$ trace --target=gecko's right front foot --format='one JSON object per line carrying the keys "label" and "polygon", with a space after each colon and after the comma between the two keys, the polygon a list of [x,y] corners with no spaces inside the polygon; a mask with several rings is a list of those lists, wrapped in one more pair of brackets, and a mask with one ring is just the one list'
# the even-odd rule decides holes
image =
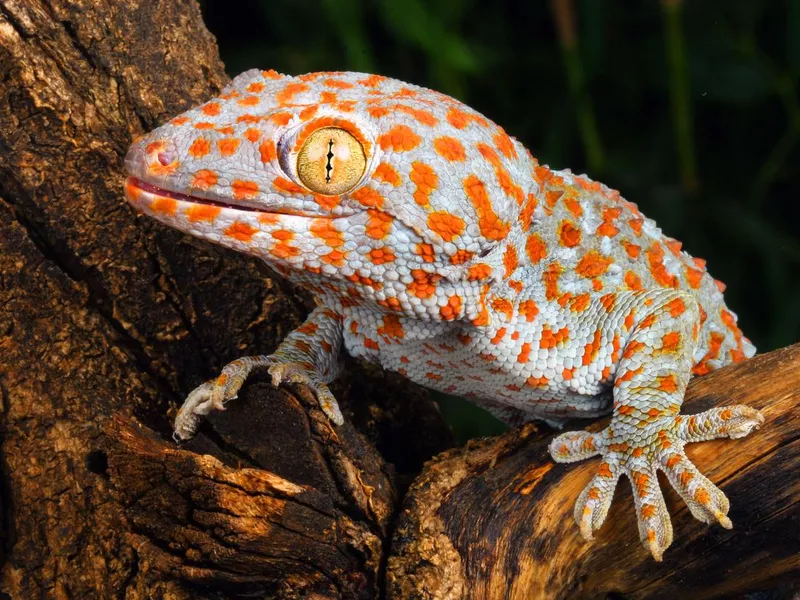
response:
{"label": "gecko's right front foot", "polygon": [[273,385],[277,387],[286,382],[308,385],[313,391],[323,411],[335,425],[343,424],[343,418],[337,402],[327,385],[321,381],[312,364],[289,360],[274,354],[267,356],[242,357],[226,365],[219,376],[200,385],[187,396],[175,419],[173,438],[178,442],[188,440],[194,436],[202,418],[215,410],[225,410],[224,404],[228,401],[236,398],[240,389],[254,368],[267,368],[271,376]]}

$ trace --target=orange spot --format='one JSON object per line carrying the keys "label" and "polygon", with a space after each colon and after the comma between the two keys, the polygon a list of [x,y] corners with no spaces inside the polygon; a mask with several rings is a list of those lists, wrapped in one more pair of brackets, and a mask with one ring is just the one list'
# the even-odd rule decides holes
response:
{"label": "orange spot", "polygon": [[640,367],[634,370],[629,370],[622,374],[617,376],[616,381],[619,382],[623,382],[632,380],[635,376],[641,374],[643,371],[643,367]]}
{"label": "orange spot", "polygon": [[190,222],[211,222],[221,211],[221,207],[202,204],[194,204],[185,211],[186,216]]}
{"label": "orange spot", "polygon": [[225,157],[233,155],[238,149],[241,143],[241,140],[237,138],[222,138],[224,139],[218,140],[217,145],[221,155]]}
{"label": "orange spot", "polygon": [[484,184],[476,175],[471,175],[463,180],[463,186],[464,190],[476,211],[478,218],[478,222],[479,228],[483,237],[489,240],[500,240],[505,238],[510,229],[510,224],[503,222],[494,211],[494,209],[490,201]]}
{"label": "orange spot", "polygon": [[540,348],[548,349],[556,347],[559,344],[569,339],[569,328],[564,327],[554,332],[548,325],[542,327],[541,339],[539,344]]}
{"label": "orange spot", "polygon": [[574,368],[569,369],[565,368],[564,370],[563,368],[562,375],[563,379],[568,381],[572,379],[574,374]]}
{"label": "orange spot", "polygon": [[430,263],[434,262],[435,258],[433,246],[427,243],[421,243],[416,245],[415,251],[422,259],[425,263]]}
{"label": "orange spot", "polygon": [[249,95],[236,100],[237,104],[241,106],[254,106],[260,103],[260,97],[253,95]]}
{"label": "orange spot", "polygon": [[502,130],[496,134],[493,139],[499,151],[508,158],[515,159],[518,157],[516,150],[510,137]]}
{"label": "orange spot", "polygon": [[208,116],[216,116],[220,114],[221,110],[220,105],[216,102],[209,102],[201,107],[201,112]]}
{"label": "orange spot", "polygon": [[655,314],[651,313],[644,318],[639,324],[639,328],[642,329],[649,328],[656,322],[657,318]]}
{"label": "orange spot", "polygon": [[194,188],[206,190],[217,183],[218,177],[212,170],[203,169],[195,173],[192,183],[192,187]]}
{"label": "orange spot", "polygon": [[254,82],[246,87],[246,91],[253,93],[259,93],[264,90],[265,84],[261,82]]}
{"label": "orange spot", "polygon": [[478,264],[471,266],[468,271],[468,279],[472,281],[485,279],[491,276],[492,271],[490,266],[483,263],[478,263]]}
{"label": "orange spot", "polygon": [[627,241],[623,241],[622,244],[626,252],[630,258],[635,259],[640,255],[641,247],[635,244],[633,244]]}
{"label": "orange spot", "polygon": [[694,493],[694,498],[698,503],[706,505],[710,503],[710,496],[708,492],[703,487],[698,487]]}
{"label": "orange spot", "polygon": [[188,150],[189,154],[195,158],[200,158],[206,155],[210,152],[210,145],[209,141],[204,138],[196,138]]}
{"label": "orange spot", "polygon": [[583,277],[587,278],[601,276],[612,262],[611,258],[603,255],[595,250],[589,250],[581,259],[576,266],[576,272]]}
{"label": "orange spot", "polygon": [[658,389],[667,393],[673,393],[677,391],[678,385],[675,376],[672,374],[670,374],[665,376],[657,377],[658,385]]}
{"label": "orange spot", "polygon": [[383,326],[376,329],[379,334],[398,339],[404,338],[405,334],[400,318],[396,315],[392,314],[386,314],[383,319]]}
{"label": "orange spot", "polygon": [[191,120],[187,117],[183,116],[178,116],[169,121],[171,125],[177,126],[185,124]]}
{"label": "orange spot", "polygon": [[287,85],[275,95],[276,102],[280,104],[285,104],[291,102],[295,95],[307,91],[309,88],[305,83],[293,82]]}
{"label": "orange spot", "polygon": [[259,187],[255,182],[238,180],[233,180],[231,184],[235,200],[236,199],[244,199],[251,198],[259,193]]}
{"label": "orange spot", "polygon": [[254,235],[259,230],[246,223],[238,222],[234,222],[225,230],[224,234],[243,242],[249,242]]}
{"label": "orange spot", "polygon": [[656,512],[656,507],[652,505],[648,504],[643,504],[641,508],[641,514],[643,518],[648,519],[654,516]]}
{"label": "orange spot", "polygon": [[505,328],[501,328],[499,329],[498,329],[494,336],[490,341],[493,345],[497,345],[501,343],[502,340],[506,333],[506,329]]}
{"label": "orange spot", "polygon": [[378,137],[378,143],[383,150],[392,150],[399,152],[412,150],[418,146],[422,140],[411,128],[405,125],[395,125],[392,129]]}
{"label": "orange spot", "polygon": [[663,248],[658,242],[654,242],[646,252],[650,272],[657,283],[664,287],[670,287],[677,288],[679,284],[677,277],[669,273],[663,263],[664,252]]}
{"label": "orange spot", "polygon": [[393,217],[381,211],[371,209],[367,210],[368,218],[365,230],[366,235],[374,239],[383,239],[389,234],[393,221]]}
{"label": "orange spot", "polygon": [[263,163],[267,163],[276,160],[277,156],[276,148],[275,143],[272,139],[267,139],[260,144],[259,148],[260,158]]}
{"label": "orange spot", "polygon": [[166,197],[157,196],[152,202],[150,206],[152,211],[173,216],[177,210],[177,203],[174,199]]}
{"label": "orange spot", "polygon": [[575,227],[573,222],[566,220],[560,222],[558,234],[561,245],[571,248],[581,243],[581,230]]}
{"label": "orange spot", "polygon": [[454,127],[458,129],[463,129],[469,125],[476,118],[471,115],[455,107],[450,107],[446,117],[448,122]]}
{"label": "orange spot", "polygon": [[510,300],[501,297],[497,297],[492,300],[492,308],[504,315],[507,320],[511,320],[513,313],[513,305]]}
{"label": "orange spot", "polygon": [[510,280],[507,282],[509,287],[513,289],[517,294],[521,294],[524,288],[524,284],[520,281],[516,280]]}
{"label": "orange spot", "polygon": [[632,481],[635,488],[639,497],[643,497],[646,495],[648,486],[650,481],[649,476],[644,473],[634,471],[632,474]]}
{"label": "orange spot", "polygon": [[438,119],[431,113],[425,110],[418,109],[402,104],[398,104],[394,106],[395,111],[403,112],[410,115],[421,124],[428,126],[433,126],[438,123]]}
{"label": "orange spot", "polygon": [[440,308],[440,314],[444,320],[454,320],[460,316],[462,308],[462,302],[461,297],[457,295],[453,295],[448,298],[448,303],[444,306]]}
{"label": "orange spot", "polygon": [[601,477],[612,478],[613,475],[608,464],[609,463],[604,462],[600,464],[597,475]]}
{"label": "orange spot", "polygon": [[374,172],[373,177],[375,180],[384,182],[396,187],[401,184],[401,178],[397,172],[390,164],[381,162]]}
{"label": "orange spot", "polygon": [[594,334],[593,339],[590,343],[586,344],[584,348],[584,353],[582,359],[582,365],[587,366],[595,360],[599,352],[601,343],[601,330],[596,330]]}
{"label": "orange spot", "polygon": [[291,194],[307,194],[306,190],[293,182],[282,177],[276,177],[273,181],[273,186],[277,189],[281,191],[287,192]]}
{"label": "orange spot", "polygon": [[350,194],[350,197],[362,205],[369,208],[382,208],[384,203],[384,198],[375,190],[368,187],[362,187]]}
{"label": "orange spot", "polygon": [[358,81],[358,83],[364,86],[369,87],[377,87],[386,80],[386,76],[376,75],[370,75],[364,79]]}
{"label": "orange spot", "polygon": [[198,122],[193,125],[194,129],[203,130],[209,130],[214,129],[215,125],[213,123],[207,122]]}
{"label": "orange spot", "polygon": [[548,265],[542,277],[545,284],[546,299],[551,301],[554,300],[560,296],[558,285],[559,278],[563,270],[560,264],[556,262],[554,262]]}
{"label": "orange spot", "polygon": [[454,265],[464,264],[470,261],[473,257],[473,253],[463,249],[458,249],[450,258],[450,263]]}
{"label": "orange spot", "polygon": [[614,222],[622,212],[622,208],[618,207],[604,207],[602,216],[603,222],[597,229],[596,234],[600,236],[611,237],[616,236],[619,231]]}
{"label": "orange spot", "polygon": [[704,273],[700,270],[686,266],[686,275],[687,281],[691,288],[696,289],[700,286]]}
{"label": "orange spot", "polygon": [[526,243],[526,252],[532,265],[538,264],[546,255],[547,251],[546,245],[538,233],[531,233],[528,237]]}
{"label": "orange spot", "polygon": [[329,211],[339,206],[341,202],[341,196],[333,196],[318,194],[314,194],[314,201],[322,208]]}
{"label": "orange spot", "polygon": [[314,117],[318,111],[319,107],[318,105],[311,105],[301,110],[299,114],[300,119],[305,122]]}
{"label": "orange spot", "polygon": [[541,377],[534,377],[532,376],[527,378],[526,383],[529,387],[547,387],[549,382],[548,378],[543,376]]}
{"label": "orange spot", "polygon": [[337,89],[350,89],[355,87],[355,85],[351,83],[332,78],[328,78],[322,82],[325,86]]}
{"label": "orange spot", "polygon": [[518,260],[517,253],[515,248],[511,243],[507,247],[503,257],[503,262],[505,269],[505,277],[509,277],[516,269],[518,265]]}
{"label": "orange spot", "polygon": [[645,343],[635,340],[631,340],[626,346],[623,354],[623,358],[629,358],[635,355],[636,353],[645,348]]}
{"label": "orange spot", "polygon": [[525,300],[520,302],[518,310],[520,315],[524,316],[527,322],[533,322],[539,313],[538,305],[532,300]]}
{"label": "orange spot", "polygon": [[529,230],[532,224],[533,215],[538,204],[538,202],[534,194],[528,194],[527,201],[520,214],[520,220],[524,231]]}
{"label": "orange spot", "polygon": [[463,146],[460,141],[453,137],[447,136],[442,136],[434,139],[434,150],[442,157],[451,162],[461,162],[465,160],[466,154]]}
{"label": "orange spot", "polygon": [[432,213],[428,216],[427,223],[429,228],[440,236],[447,242],[452,242],[455,237],[460,235],[464,230],[466,225],[464,221],[460,218],[447,212],[441,211]]}
{"label": "orange spot", "polygon": [[522,346],[517,358],[517,363],[524,363],[528,362],[531,349],[531,344],[525,341]]}
{"label": "orange spot", "polygon": [[420,269],[412,269],[411,274],[413,280],[407,287],[409,293],[421,299],[429,298],[434,295],[436,288],[436,283],[441,279],[440,275],[428,273]]}
{"label": "orange spot", "polygon": [[428,165],[419,161],[413,161],[410,176],[411,181],[416,185],[416,189],[412,196],[418,205],[425,207],[429,207],[430,195],[438,187],[438,177],[435,171]]}
{"label": "orange spot", "polygon": [[642,290],[642,282],[639,276],[634,272],[629,270],[625,272],[624,281],[628,289],[636,291]]}
{"label": "orange spot", "polygon": [[579,202],[576,198],[570,196],[570,197],[565,198],[564,203],[565,208],[576,218],[580,217],[583,212],[582,207]]}
{"label": "orange spot", "polygon": [[675,351],[680,343],[681,337],[678,332],[672,332],[665,334],[662,338],[662,350],[667,351]]}
{"label": "orange spot", "polygon": [[331,219],[324,218],[312,219],[310,230],[312,235],[322,240],[328,247],[335,248],[341,248],[344,244],[344,237],[343,233],[336,229],[333,225]]}
{"label": "orange spot", "polygon": [[373,264],[379,265],[395,261],[396,259],[394,252],[389,248],[378,248],[370,250],[368,255],[370,259]]}
{"label": "orange spot", "polygon": [[261,131],[257,129],[253,128],[248,128],[244,133],[245,138],[249,141],[253,143],[257,142],[261,135]]}
{"label": "orange spot", "polygon": [[686,307],[682,299],[678,298],[675,298],[667,304],[665,308],[667,309],[672,317],[677,317],[685,312]]}

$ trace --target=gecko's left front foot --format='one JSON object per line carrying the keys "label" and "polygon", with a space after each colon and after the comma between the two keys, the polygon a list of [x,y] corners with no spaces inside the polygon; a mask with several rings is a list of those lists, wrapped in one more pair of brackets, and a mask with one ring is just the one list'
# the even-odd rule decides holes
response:
{"label": "gecko's left front foot", "polygon": [[727,529],[733,526],[727,515],[729,506],[728,498],[690,462],[684,451],[684,444],[724,437],[737,438],[745,436],[763,423],[763,416],[755,409],[741,405],[732,407],[716,408],[694,416],[667,416],[658,418],[635,431],[618,423],[615,431],[610,427],[596,434],[581,431],[565,433],[552,440],[549,450],[556,462],[572,462],[597,455],[604,458],[596,474],[577,499],[574,515],[583,536],[589,541],[605,520],[618,479],[624,473],[631,481],[637,515],[640,539],[656,560],[660,561],[664,551],[672,542],[672,525],[656,475],[658,469],[664,471],[673,487],[685,501],[694,517],[706,523],[718,522]]}
{"label": "gecko's left front foot", "polygon": [[278,352],[272,355],[243,357],[226,365],[219,376],[200,385],[189,394],[181,407],[175,420],[173,437],[178,442],[187,440],[193,437],[202,418],[214,410],[223,411],[225,403],[236,398],[240,389],[251,372],[257,368],[267,368],[271,376],[273,386],[277,387],[284,383],[305,384],[312,389],[324,413],[337,425],[343,424],[343,418],[337,402],[327,386],[316,373],[312,365],[299,362]]}

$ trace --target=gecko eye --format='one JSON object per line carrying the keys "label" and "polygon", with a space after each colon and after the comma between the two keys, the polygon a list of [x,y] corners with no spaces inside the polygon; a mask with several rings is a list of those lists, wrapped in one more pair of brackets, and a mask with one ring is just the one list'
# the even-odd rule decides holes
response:
{"label": "gecko eye", "polygon": [[349,191],[361,180],[366,168],[366,156],[362,143],[348,131],[337,127],[323,127],[310,134],[298,152],[296,169],[298,177],[305,186],[314,192],[326,195],[338,195]]}

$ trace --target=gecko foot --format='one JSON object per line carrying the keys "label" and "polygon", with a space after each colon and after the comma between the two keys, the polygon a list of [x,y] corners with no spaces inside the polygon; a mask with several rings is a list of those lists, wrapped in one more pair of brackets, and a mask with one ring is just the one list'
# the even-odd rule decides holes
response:
{"label": "gecko foot", "polygon": [[597,455],[603,458],[596,474],[580,495],[576,503],[574,515],[584,539],[590,540],[605,520],[619,477],[624,474],[631,482],[641,541],[657,561],[661,560],[665,549],[671,544],[673,537],[672,525],[657,478],[657,469],[664,471],[670,483],[686,503],[696,519],[709,524],[715,521],[727,529],[733,526],[728,516],[729,502],[724,493],[709,480],[693,465],[684,452],[684,444],[722,437],[740,438],[763,424],[763,416],[755,409],[740,405],[713,409],[694,416],[665,416],[647,422],[645,426],[633,428],[629,424],[616,423],[599,433],[567,432],[554,439],[550,445],[550,452],[555,462],[572,462]]}
{"label": "gecko foot", "polygon": [[262,356],[243,357],[226,365],[219,376],[200,385],[187,396],[175,419],[173,438],[178,442],[188,440],[194,436],[202,418],[214,410],[225,411],[225,403],[236,398],[240,389],[252,371],[257,368],[267,368],[271,376],[272,384],[277,387],[284,383],[305,384],[312,389],[323,411],[335,425],[343,424],[343,418],[337,402],[325,383],[320,380],[311,364],[285,360],[276,355]]}

